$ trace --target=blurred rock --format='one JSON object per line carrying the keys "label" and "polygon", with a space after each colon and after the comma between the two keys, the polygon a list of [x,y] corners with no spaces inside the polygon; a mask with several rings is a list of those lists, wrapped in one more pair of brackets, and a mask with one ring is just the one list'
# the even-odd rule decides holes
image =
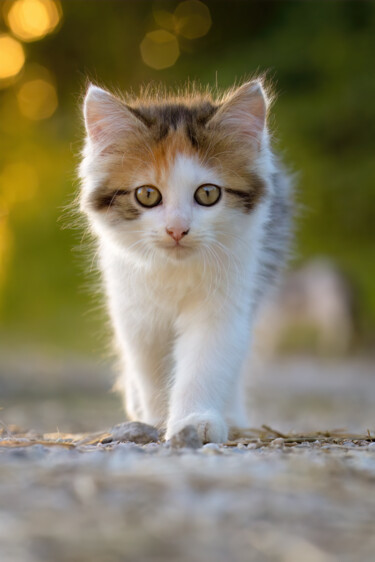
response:
{"label": "blurred rock", "polygon": [[353,343],[355,332],[355,296],[353,288],[349,281],[333,262],[327,259],[317,259],[309,262],[302,267],[287,275],[275,298],[266,303],[260,316],[258,337],[260,345],[265,354],[272,355],[281,350],[298,351],[302,348],[305,351],[316,351],[321,354],[341,354],[349,351]]}
{"label": "blurred rock", "polygon": [[210,455],[214,455],[221,454],[222,452],[222,446],[216,443],[206,443],[202,448],[202,453]]}
{"label": "blurred rock", "polygon": [[113,427],[110,432],[112,436],[103,440],[103,443],[107,443],[112,441],[127,442],[131,442],[139,444],[146,444],[152,442],[157,442],[159,438],[159,433],[156,428],[147,424],[139,422],[124,422]]}

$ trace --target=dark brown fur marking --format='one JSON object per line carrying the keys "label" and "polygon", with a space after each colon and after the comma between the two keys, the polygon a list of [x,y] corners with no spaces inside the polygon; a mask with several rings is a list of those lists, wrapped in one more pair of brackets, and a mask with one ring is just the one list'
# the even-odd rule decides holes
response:
{"label": "dark brown fur marking", "polygon": [[251,174],[250,179],[249,188],[245,191],[229,188],[225,188],[225,192],[232,197],[237,200],[235,205],[236,207],[244,209],[246,213],[249,213],[255,206],[258,201],[264,193],[265,187],[263,180],[254,174]]}
{"label": "dark brown fur marking", "polygon": [[131,111],[144,123],[149,127],[155,140],[159,142],[165,138],[170,131],[175,131],[181,126],[185,129],[187,137],[194,148],[198,148],[200,143],[199,141],[202,136],[202,131],[209,119],[213,116],[218,108],[208,102],[205,102],[200,105],[189,107],[181,103],[171,104],[160,106],[131,108]]}
{"label": "dark brown fur marking", "polygon": [[104,210],[111,206],[115,203],[117,196],[127,195],[129,192],[125,190],[117,190],[112,192],[97,192],[93,195],[92,202],[95,210],[99,211]]}
{"label": "dark brown fur marking", "polygon": [[97,211],[106,211],[110,208],[114,208],[119,215],[127,220],[135,220],[141,215],[141,211],[130,201],[129,196],[132,192],[125,190],[117,190],[110,192],[99,193],[96,191],[93,195],[91,201],[93,208]]}

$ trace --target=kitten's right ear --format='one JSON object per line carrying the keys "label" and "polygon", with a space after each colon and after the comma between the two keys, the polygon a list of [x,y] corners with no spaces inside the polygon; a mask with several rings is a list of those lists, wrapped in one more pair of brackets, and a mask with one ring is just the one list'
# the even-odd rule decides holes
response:
{"label": "kitten's right ear", "polygon": [[259,146],[266,123],[268,99],[260,80],[255,80],[246,83],[241,86],[230,95],[219,108],[211,120],[211,124],[221,127],[239,136],[246,142],[256,143]]}
{"label": "kitten's right ear", "polygon": [[104,149],[113,144],[123,135],[145,126],[134,116],[124,103],[105,90],[91,84],[86,94],[83,106],[83,111],[86,129],[88,137],[93,144],[99,148]]}

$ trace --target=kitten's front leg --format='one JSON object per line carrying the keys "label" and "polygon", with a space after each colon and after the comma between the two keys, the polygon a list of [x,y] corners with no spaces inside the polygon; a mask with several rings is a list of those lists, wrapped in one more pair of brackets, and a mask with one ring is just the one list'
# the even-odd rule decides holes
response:
{"label": "kitten's front leg", "polygon": [[174,384],[171,395],[166,437],[168,439],[187,425],[195,426],[203,442],[224,442],[229,434],[224,415],[235,388],[247,350],[250,326],[249,315],[245,310],[234,306],[230,307],[226,306],[216,311],[212,308],[199,310],[198,307],[182,315],[179,322],[179,337],[176,347],[176,368]]}
{"label": "kitten's front leg", "polygon": [[131,419],[143,422],[160,427],[165,425],[167,413],[166,385],[167,385],[166,375],[169,365],[168,351],[171,344],[169,330],[144,323],[137,324],[129,315],[126,320],[122,322],[120,335],[125,366],[123,375],[124,379],[125,404],[128,415]]}

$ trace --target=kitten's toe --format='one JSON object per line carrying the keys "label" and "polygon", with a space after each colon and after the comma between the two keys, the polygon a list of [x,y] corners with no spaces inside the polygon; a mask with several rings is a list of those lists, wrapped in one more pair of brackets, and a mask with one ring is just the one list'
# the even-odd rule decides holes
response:
{"label": "kitten's toe", "polygon": [[206,412],[204,413],[194,413],[178,420],[169,422],[167,428],[166,439],[169,439],[188,425],[193,425],[196,429],[199,437],[203,443],[215,442],[216,443],[221,443],[226,441],[228,437],[228,429],[224,420],[220,415],[213,412]]}

